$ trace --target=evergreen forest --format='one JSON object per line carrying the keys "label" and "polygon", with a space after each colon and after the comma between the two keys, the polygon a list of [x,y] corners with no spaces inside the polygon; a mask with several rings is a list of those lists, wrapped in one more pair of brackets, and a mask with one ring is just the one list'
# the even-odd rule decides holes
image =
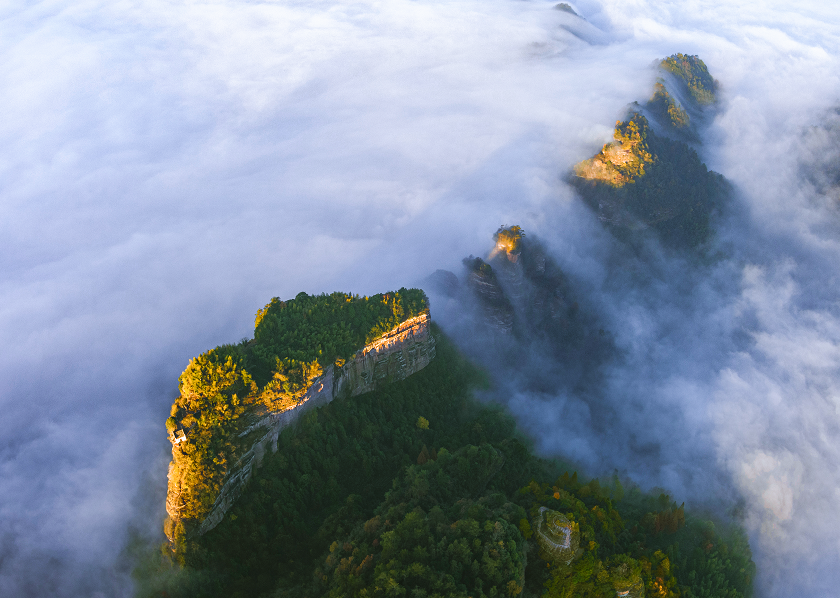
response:
{"label": "evergreen forest", "polygon": [[[570,181],[577,189],[585,203],[591,207],[617,238],[627,242],[643,241],[648,232],[653,233],[665,247],[679,251],[701,251],[711,239],[714,221],[720,214],[727,203],[730,191],[729,185],[722,175],[709,170],[692,147],[683,141],[655,133],[646,117],[639,112],[632,112],[627,119],[616,124],[613,142],[604,146],[603,150],[593,158],[578,165]],[[678,112],[667,117],[678,124],[683,116]]]}
{"label": "evergreen forest", "polygon": [[[367,298],[341,293],[273,300],[256,314],[254,339],[215,348],[191,360],[180,379],[180,394],[166,423],[174,444],[168,503],[178,514],[167,521],[168,543],[142,554],[135,572],[138,598],[502,598],[643,598],[745,598],[751,596],[755,568],[744,532],[736,523],[689,510],[662,489],[646,492],[616,474],[607,479],[590,479],[570,463],[539,457],[504,408],[476,399],[489,388],[491,378],[466,359],[435,325],[436,357],[422,370],[400,381],[386,381],[372,392],[341,398],[307,413],[280,432],[276,451],[268,452],[220,523],[202,535],[197,530],[236,461],[256,438],[248,426],[259,416],[296,407],[315,380],[350,359],[359,349],[406,320],[428,312],[428,300],[420,289],[404,289]],[[638,106],[615,124],[614,139],[592,158],[576,165],[570,181],[602,222],[623,243],[641,246],[653,238],[669,250],[701,255],[709,248],[715,222],[730,194],[728,182],[705,166],[693,145],[704,110],[715,104],[717,85],[699,57],[676,54],[660,62],[662,74],[646,107]],[[494,237],[496,262],[503,273],[520,268],[536,288],[531,306],[521,312],[563,351],[594,358],[608,351],[607,333],[579,315],[568,281],[519,226],[501,226]],[[473,256],[463,261],[484,318],[504,334],[514,332],[515,311],[493,267]],[[679,86],[674,95],[666,87],[666,80]]]}
{"label": "evergreen forest", "polygon": [[[487,377],[462,357],[436,327],[437,357],[422,371],[370,393],[333,402],[309,414],[280,434],[277,453],[267,455],[243,494],[216,528],[202,536],[190,536],[144,557],[135,572],[138,598],[165,597],[437,597],[590,596],[749,597],[754,568],[746,540],[739,529],[689,512],[663,492],[646,494],[619,478],[582,480],[569,464],[537,458],[505,410],[474,398],[487,384]],[[540,534],[540,519],[547,510],[574,530],[574,543],[561,559]]]}
{"label": "evergreen forest", "polygon": [[[698,156],[696,145],[700,140],[697,122],[705,122],[716,101],[717,82],[711,77],[705,64],[698,57],[677,53],[660,61],[659,68],[662,75],[654,85],[653,94],[644,107],[634,102],[624,119],[616,122],[613,142],[604,145],[601,152],[575,166],[569,180],[583,199],[618,239],[636,245],[653,235],[669,250],[701,254],[709,247],[714,223],[726,206],[731,192],[729,184],[720,174],[710,171]],[[667,84],[674,84],[679,96],[685,99],[686,105],[681,105],[667,88],[665,77],[670,79]]]}
{"label": "evergreen forest", "polygon": [[230,468],[253,441],[253,434],[241,436],[242,431],[260,415],[269,411],[282,411],[296,406],[312,383],[333,363],[340,366],[358,350],[404,321],[428,311],[427,297],[420,289],[401,289],[395,292],[364,297],[341,293],[313,296],[301,293],[288,302],[275,298],[256,314],[255,338],[235,344],[222,345],[193,358],[179,379],[179,393],[166,424],[169,433],[182,432],[187,440],[174,447],[170,478],[178,481],[170,484],[172,508],[179,516],[166,522],[166,532],[169,538],[183,539],[209,512]]}

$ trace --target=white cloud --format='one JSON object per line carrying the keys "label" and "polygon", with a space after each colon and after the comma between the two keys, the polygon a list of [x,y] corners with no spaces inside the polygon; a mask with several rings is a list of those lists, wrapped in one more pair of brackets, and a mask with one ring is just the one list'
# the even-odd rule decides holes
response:
{"label": "white cloud", "polygon": [[[482,252],[496,225],[517,221],[546,240],[564,266],[589,289],[605,289],[602,304],[630,358],[615,384],[638,372],[625,397],[651,397],[625,421],[642,427],[660,406],[679,426],[659,439],[678,448],[658,472],[636,471],[687,492],[698,485],[678,473],[685,463],[716,463],[749,501],[751,534],[759,557],[760,587],[768,596],[821,595],[824,579],[836,586],[840,547],[827,531],[840,528],[833,506],[838,499],[838,346],[836,213],[802,179],[803,163],[837,149],[831,136],[804,136],[839,99],[837,9],[825,3],[574,2],[589,24],[576,29],[590,44],[569,32],[570,19],[546,2],[484,1],[216,2],[42,2],[4,6],[0,23],[0,272],[0,405],[5,413],[0,426],[0,595],[127,595],[131,585],[113,557],[129,523],[145,525],[158,514],[133,508],[147,473],[160,483],[166,446],[162,426],[178,374],[192,354],[250,334],[254,312],[272,296],[343,289],[367,293],[411,283],[437,267],[456,267],[459,257]],[[730,226],[736,256],[685,297],[664,284],[651,296],[612,296],[602,263],[607,240],[558,177],[605,141],[626,103],[649,94],[654,59],[679,51],[700,54],[722,85],[723,110],[713,124],[702,158],[737,184],[746,219]],[[569,444],[578,457],[609,469],[613,459],[582,433]],[[805,540],[817,536],[826,546],[817,556]],[[569,417],[585,417],[572,402],[562,405]],[[513,405],[528,409],[533,399],[520,396]]]}

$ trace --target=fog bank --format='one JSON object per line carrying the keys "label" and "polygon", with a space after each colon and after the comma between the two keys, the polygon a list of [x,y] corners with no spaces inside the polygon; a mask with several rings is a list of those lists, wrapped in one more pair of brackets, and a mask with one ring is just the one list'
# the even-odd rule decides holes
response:
{"label": "fog bank", "polygon": [[[622,408],[618,421],[639,446],[660,446],[656,460],[632,460],[621,442],[603,444],[575,422],[576,396],[508,396],[518,418],[546,453],[561,451],[598,472],[618,468],[644,485],[663,484],[680,500],[727,503],[740,497],[759,569],[759,596],[831,596],[840,583],[839,432],[840,315],[838,311],[837,108],[840,97],[840,9],[820,3],[574,2],[585,21],[552,9],[553,2],[488,1],[212,2],[177,4],[161,2],[20,2],[0,9],[0,101],[5,117],[0,125],[0,330],[6,342],[0,354],[0,594],[11,596],[131,596],[130,560],[121,552],[133,528],[149,538],[161,533],[168,444],[163,426],[179,375],[192,355],[252,334],[253,314],[272,297],[338,290],[369,294],[411,284],[438,268],[458,269],[462,256],[484,255],[499,224],[519,224],[541,240],[607,323],[625,357],[605,378],[604,394]],[[647,99],[655,76],[651,63],[675,52],[699,54],[721,84],[721,105],[700,149],[704,161],[735,184],[737,198],[718,240],[727,257],[701,273],[665,256],[645,283],[607,268],[614,243],[561,178],[571,165],[600,149],[629,101]]]}

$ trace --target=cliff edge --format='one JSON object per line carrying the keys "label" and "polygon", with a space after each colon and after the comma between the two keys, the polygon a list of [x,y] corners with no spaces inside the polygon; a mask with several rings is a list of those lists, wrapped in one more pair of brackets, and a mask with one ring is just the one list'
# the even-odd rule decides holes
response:
{"label": "cliff edge", "polygon": [[[192,360],[180,380],[180,395],[167,422],[173,457],[169,467],[165,531],[170,541],[177,544],[188,536],[201,535],[216,527],[239,496],[268,450],[276,451],[279,432],[299,419],[304,413],[335,400],[373,391],[382,384],[399,381],[424,368],[435,357],[435,341],[430,329],[429,305],[422,291],[402,289],[398,292],[363,298],[340,294],[312,298],[303,294],[287,302],[273,301],[257,314],[256,339],[233,346],[221,346]],[[354,339],[367,338],[369,342],[347,357],[347,347]],[[343,338],[344,344],[325,345],[324,338]],[[272,371],[266,371],[265,364],[274,361]],[[384,325],[397,323],[382,333]],[[325,329],[334,333],[318,336]]]}

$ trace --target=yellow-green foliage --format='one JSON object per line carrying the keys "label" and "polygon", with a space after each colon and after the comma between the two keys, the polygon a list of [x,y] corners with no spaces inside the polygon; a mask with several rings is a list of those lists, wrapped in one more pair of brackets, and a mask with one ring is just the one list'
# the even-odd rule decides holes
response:
{"label": "yellow-green foliage", "polygon": [[658,232],[661,240],[666,244],[675,247],[699,247],[709,238],[712,215],[722,206],[728,195],[728,187],[721,175],[709,171],[692,148],[683,142],[656,135],[651,129],[646,118],[635,112],[627,121],[617,123],[615,131],[616,142],[605,146],[601,153],[575,167],[576,182],[585,201],[600,213],[619,235],[627,236],[628,223],[640,223]]}
{"label": "yellow-green foliage", "polygon": [[754,567],[746,541],[737,532],[727,539],[719,535],[711,522],[695,519],[686,520],[683,507],[678,507],[667,494],[644,495],[635,488],[628,497],[615,477],[607,486],[595,480],[582,485],[575,475],[564,474],[553,486],[533,482],[520,491],[520,495],[531,501],[531,520],[535,521],[547,508],[563,513],[566,519],[579,525],[581,537],[580,549],[572,563],[558,561],[545,551],[541,551],[542,566],[528,566],[531,574],[543,574],[544,597],[555,598],[612,598],[619,594],[630,598],[653,597],[661,598],[696,597],[743,598],[749,594]]}
{"label": "yellow-green foliage", "polygon": [[[246,393],[251,390],[252,381],[249,374],[243,369],[243,356],[235,346],[225,345],[206,352],[190,360],[189,364],[179,379],[180,396],[176,404],[191,412],[206,407],[209,401],[220,393]],[[217,408],[224,408],[222,404],[218,404]]]}
{"label": "yellow-green foliage", "polygon": [[245,449],[238,436],[245,425],[241,417],[249,409],[285,410],[295,406],[328,365],[341,362],[372,339],[388,331],[403,321],[428,309],[423,291],[402,289],[397,292],[363,298],[341,293],[311,297],[302,292],[293,300],[283,302],[276,298],[257,313],[255,339],[238,345],[222,345],[193,358],[179,379],[180,394],[173,405],[166,427],[170,433],[179,428],[186,429],[187,441],[174,446],[169,500],[179,519],[196,522],[204,518],[210,510],[229,468]]}
{"label": "yellow-green foliage", "polygon": [[639,598],[643,595],[644,583],[641,573],[645,562],[634,559],[628,554],[614,551],[624,527],[624,522],[608,497],[623,493],[620,484],[614,483],[612,488],[603,488],[596,479],[584,485],[578,484],[576,474],[570,478],[567,473],[553,485],[532,483],[519,492],[534,501],[531,508],[532,520],[559,518],[563,524],[574,526],[579,543],[572,561],[565,554],[559,558],[541,542],[541,557],[549,562],[544,596],[551,598],[567,598],[587,597],[614,598],[618,592],[629,591],[628,596]]}
{"label": "yellow-green foliage", "polygon": [[[531,522],[539,522],[545,512],[561,513],[565,520],[573,524],[573,529],[577,531],[573,536],[578,543],[581,551],[577,551],[572,567],[588,553],[597,553],[600,546],[615,544],[624,528],[622,517],[609,500],[604,499],[609,493],[601,488],[597,479],[584,486],[578,483],[576,474],[571,477],[565,474],[551,486],[546,483],[540,484],[533,482],[521,490],[520,494],[531,500]],[[546,558],[554,560],[553,554],[546,554]],[[544,506],[550,511],[540,511]],[[593,503],[590,507],[586,501]]]}
{"label": "yellow-green foliage", "polygon": [[674,75],[684,82],[693,99],[700,105],[712,104],[716,101],[715,90],[717,86],[703,61],[697,55],[686,55],[679,53],[662,60],[660,64],[662,68]]}
{"label": "yellow-green foliage", "polygon": [[243,367],[244,361],[238,346],[224,345],[193,358],[179,379],[180,395],[173,405],[167,425],[168,430],[183,426],[187,431],[188,441],[180,443],[173,451],[173,474],[175,487],[170,487],[170,498],[176,506],[179,518],[190,520],[200,519],[208,512],[220,487],[229,463],[234,459],[238,448],[236,441],[237,421],[257,392],[257,386]]}
{"label": "yellow-green foliage", "polygon": [[679,598],[680,592],[676,577],[672,574],[670,562],[669,558],[660,550],[656,550],[652,556],[644,561],[644,573],[646,580],[646,595],[656,598]]}
{"label": "yellow-green foliage", "polygon": [[[687,514],[665,494],[649,495],[634,487],[625,490],[618,480],[580,482],[576,474],[556,477],[556,464],[539,459],[517,438],[515,422],[502,411],[471,399],[470,389],[481,377],[436,329],[438,358],[416,375],[373,392],[326,405],[279,434],[277,452],[266,454],[263,464],[219,526],[207,534],[186,542],[182,569],[156,586],[141,582],[144,597],[185,598],[247,596],[301,596],[372,597],[380,595],[478,597],[548,596],[613,598],[626,591],[631,597],[688,598],[747,598],[754,570],[745,534],[719,532],[712,523]],[[555,511],[577,526],[580,536],[579,556],[567,565],[544,557],[536,543],[534,527],[541,507]],[[431,421],[428,430],[416,426],[420,416]],[[183,527],[169,535],[183,539]]]}
{"label": "yellow-green foliage", "polygon": [[299,293],[294,300],[281,301],[277,297],[257,313],[254,342],[249,344],[245,353],[249,370],[261,385],[267,383],[274,374],[278,358],[283,362],[288,359],[309,364],[316,359],[324,369],[338,359],[348,359],[363,346],[387,332],[402,322],[428,310],[427,298],[421,289],[403,289],[398,291],[366,297],[342,293],[315,296]]}
{"label": "yellow-green foliage", "polygon": [[580,542],[580,531],[577,523],[566,518],[562,513],[543,507],[538,513],[536,519],[536,532],[538,543],[548,559],[557,562],[569,563],[575,558]]}
{"label": "yellow-green foliage", "polygon": [[277,308],[282,303],[279,298],[275,297],[264,307],[259,309],[258,310],[255,316],[255,329],[259,327],[263,319],[268,312],[271,307]]}
{"label": "yellow-green foliage", "polygon": [[560,564],[554,567],[545,586],[544,598],[614,598],[619,595],[629,598],[641,598],[645,595],[644,591],[645,585],[641,574],[644,564],[625,554],[618,554],[604,561],[596,559],[592,552],[587,552],[581,560],[571,565]]}
{"label": "yellow-green foliage", "polygon": [[654,93],[647,106],[651,111],[655,113],[666,123],[678,130],[684,130],[688,128],[690,123],[690,118],[687,112],[680,105],[679,107],[661,82],[656,82]]}
{"label": "yellow-green foliage", "polygon": [[493,238],[499,248],[504,250],[509,253],[517,252],[520,249],[522,238],[526,235],[520,226],[515,226],[507,227],[503,225],[494,234]]}
{"label": "yellow-green foliage", "polygon": [[273,410],[293,407],[305,394],[314,381],[323,374],[323,369],[316,359],[308,363],[287,358],[282,361],[277,357],[275,371],[271,379],[264,386],[260,394],[260,401],[267,407]]}
{"label": "yellow-green foliage", "polygon": [[632,157],[626,161],[614,162],[614,166],[626,177],[632,180],[645,175],[645,167],[653,163],[654,157],[648,144],[649,126],[647,119],[635,112],[628,121],[618,121],[615,128],[614,137],[622,149],[631,153]]}
{"label": "yellow-green foliage", "polygon": [[650,130],[647,118],[637,113],[633,113],[627,121],[616,121],[614,133],[615,141],[604,145],[601,151],[591,159],[582,162],[575,166],[574,171],[581,180],[594,182],[616,188],[622,188],[644,176],[656,158],[649,145]]}

